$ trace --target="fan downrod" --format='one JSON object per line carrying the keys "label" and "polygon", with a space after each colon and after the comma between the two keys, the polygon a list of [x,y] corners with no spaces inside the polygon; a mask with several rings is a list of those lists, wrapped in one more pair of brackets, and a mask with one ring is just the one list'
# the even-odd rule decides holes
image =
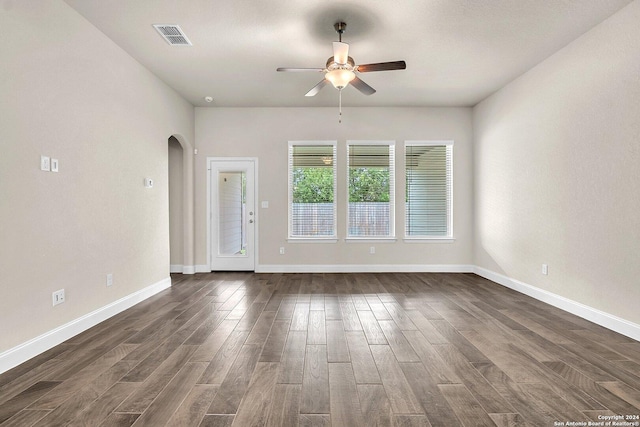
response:
{"label": "fan downrod", "polygon": [[339,35],[339,41],[342,42],[342,34],[345,32],[347,24],[343,22],[338,22],[334,24],[334,28],[335,30]]}

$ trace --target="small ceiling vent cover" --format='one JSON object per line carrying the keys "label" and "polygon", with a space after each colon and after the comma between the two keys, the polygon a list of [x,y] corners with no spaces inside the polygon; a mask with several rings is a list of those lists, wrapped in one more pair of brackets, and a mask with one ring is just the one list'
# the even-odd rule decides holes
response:
{"label": "small ceiling vent cover", "polygon": [[154,27],[158,32],[170,45],[177,46],[191,46],[193,45],[178,25],[170,24],[153,24]]}

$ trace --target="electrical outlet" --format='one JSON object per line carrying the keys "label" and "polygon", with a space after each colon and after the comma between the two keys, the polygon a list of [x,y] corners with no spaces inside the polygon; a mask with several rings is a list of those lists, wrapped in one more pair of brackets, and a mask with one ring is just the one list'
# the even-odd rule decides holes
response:
{"label": "electrical outlet", "polygon": [[66,290],[62,289],[52,293],[52,298],[53,306],[55,306],[61,304],[65,302],[65,291]]}
{"label": "electrical outlet", "polygon": [[106,277],[106,286],[112,286],[113,284],[113,274],[107,274]]}
{"label": "electrical outlet", "polygon": [[41,156],[40,165],[40,169],[43,171],[50,171],[50,157],[46,156]]}
{"label": "electrical outlet", "polygon": [[541,271],[543,275],[548,275],[548,265],[546,264],[542,264],[542,267]]}
{"label": "electrical outlet", "polygon": [[284,247],[280,247],[279,251],[280,255],[284,255],[285,253],[285,249]]}
{"label": "electrical outlet", "polygon": [[371,246],[369,250],[370,255],[371,254],[375,254],[375,247],[373,246]]}

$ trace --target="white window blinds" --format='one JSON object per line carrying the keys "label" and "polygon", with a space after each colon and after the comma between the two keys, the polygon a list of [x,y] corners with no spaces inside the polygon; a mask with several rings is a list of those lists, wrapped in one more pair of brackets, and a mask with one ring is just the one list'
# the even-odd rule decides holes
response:
{"label": "white window blinds", "polygon": [[335,142],[316,142],[307,144],[289,143],[289,149],[288,168],[289,172],[289,238],[336,238],[336,205],[335,201],[336,187],[336,147]]}
{"label": "white window blinds", "polygon": [[406,168],[406,237],[449,238],[453,236],[452,229],[452,142],[427,142],[423,143],[407,143],[405,160]]}
{"label": "white window blinds", "polygon": [[352,143],[348,144],[348,237],[393,237],[395,232],[394,221],[394,206],[395,196],[394,188],[395,160],[393,144]]}

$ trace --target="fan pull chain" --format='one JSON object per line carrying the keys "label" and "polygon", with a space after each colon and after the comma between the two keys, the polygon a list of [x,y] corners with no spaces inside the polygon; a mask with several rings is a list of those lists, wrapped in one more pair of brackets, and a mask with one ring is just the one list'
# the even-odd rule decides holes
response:
{"label": "fan pull chain", "polygon": [[342,114],[341,99],[342,89],[340,89],[339,92],[339,123],[341,123]]}

